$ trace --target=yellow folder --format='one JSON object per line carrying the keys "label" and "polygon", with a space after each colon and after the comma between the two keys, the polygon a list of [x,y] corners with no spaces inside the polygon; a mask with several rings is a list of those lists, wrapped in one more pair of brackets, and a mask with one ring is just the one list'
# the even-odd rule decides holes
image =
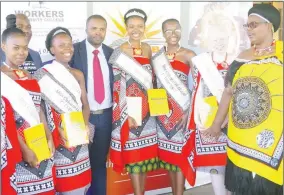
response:
{"label": "yellow folder", "polygon": [[40,162],[51,157],[51,153],[48,146],[45,132],[44,125],[41,123],[37,125],[24,130],[24,132],[23,130],[25,140],[27,145],[35,154],[38,160],[38,162]]}
{"label": "yellow folder", "polygon": [[207,119],[205,125],[206,128],[209,128],[212,124],[214,120],[217,113],[218,107],[217,100],[215,96],[212,96],[204,98],[204,102],[210,105],[210,111],[207,116]]}
{"label": "yellow folder", "polygon": [[71,113],[66,113],[61,115],[62,123],[62,127],[64,130],[65,136],[67,140],[66,145],[66,147],[75,147],[79,145],[88,144],[89,140],[87,134],[86,126],[84,120],[82,112],[69,112]]}
{"label": "yellow folder", "polygon": [[148,98],[150,113],[151,116],[158,116],[165,115],[169,114],[169,108],[167,94],[165,89],[150,89],[146,92],[148,93]]}

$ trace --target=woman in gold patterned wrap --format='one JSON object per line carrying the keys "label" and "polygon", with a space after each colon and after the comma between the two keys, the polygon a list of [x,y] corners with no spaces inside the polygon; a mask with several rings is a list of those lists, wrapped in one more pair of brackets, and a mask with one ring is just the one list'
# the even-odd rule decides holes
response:
{"label": "woman in gold patterned wrap", "polygon": [[244,25],[253,46],[240,54],[230,67],[226,79],[226,88],[223,94],[217,114],[212,126],[206,132],[212,136],[218,137],[221,132],[221,125],[228,113],[229,117],[228,136],[228,145],[227,150],[228,160],[226,168],[225,183],[226,188],[235,195],[278,195],[283,194],[283,47],[283,43],[273,40],[273,33],[279,28],[280,22],[280,13],[276,8],[268,4],[258,4],[251,8],[248,13],[248,23]]}

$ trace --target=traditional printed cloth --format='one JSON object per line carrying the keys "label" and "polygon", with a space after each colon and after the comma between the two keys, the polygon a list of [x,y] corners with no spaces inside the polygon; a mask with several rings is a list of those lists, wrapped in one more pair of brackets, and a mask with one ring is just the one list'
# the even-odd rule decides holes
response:
{"label": "traditional printed cloth", "polygon": [[3,96],[1,96],[1,194],[17,195],[16,176],[16,164],[22,160],[22,156],[18,140],[15,121],[14,118],[13,109],[9,101]]}
{"label": "traditional printed cloth", "polygon": [[72,191],[87,186],[91,180],[91,174],[89,157],[88,146],[87,144],[69,148],[65,147],[63,142],[60,137],[58,128],[61,124],[61,114],[77,111],[82,111],[81,93],[81,89],[78,82],[70,72],[61,64],[54,60],[51,64],[48,64],[35,72],[34,76],[38,81],[43,93],[43,99],[45,102],[45,110],[47,117],[48,126],[52,133],[53,138],[56,150],[54,158],[56,173],[56,184],[55,188],[57,192],[63,192]]}
{"label": "traditional printed cloth", "polygon": [[[165,54],[164,49],[161,49],[152,59],[154,69],[157,80],[157,88],[161,88],[166,89],[168,97],[168,101],[170,113],[168,115],[158,116],[157,119],[158,142],[159,146],[159,157],[162,161],[160,164],[162,168],[172,171],[187,170],[190,165],[188,162],[186,157],[182,154],[182,150],[184,143],[184,129],[178,129],[179,122],[184,114],[188,114],[190,105],[190,93],[188,89],[188,76],[190,68],[188,65],[180,61],[174,59],[170,61]],[[189,172],[185,172],[186,175]]]}
{"label": "traditional printed cloth", "polygon": [[[5,85],[2,87],[2,95],[6,97],[10,102],[14,110],[14,119],[16,123],[16,128],[19,135],[25,140],[23,133],[24,130],[32,126],[38,125],[40,122],[39,114],[40,110],[41,98],[41,93],[40,88],[37,81],[32,79],[30,80],[13,80],[9,77],[1,72],[1,85]],[[16,178],[17,190],[18,194],[24,195],[41,194],[48,195],[55,194],[54,185],[53,163],[53,159],[48,159],[41,162],[37,167],[33,168],[29,166],[30,165],[23,160],[16,165]]]}
{"label": "traditional printed cloth", "polygon": [[[193,58],[193,68],[192,72],[193,78],[193,87],[188,128],[187,132],[188,134],[188,140],[184,147],[190,157],[191,162],[196,170],[214,173],[222,173],[224,174],[226,162],[226,151],[227,137],[223,132],[217,141],[211,138],[206,137],[200,132],[206,129],[207,122],[209,119],[209,115],[212,109],[218,109],[218,106],[214,107],[206,102],[206,98],[214,98],[217,106],[221,98],[222,90],[224,87],[224,78],[227,71],[225,67],[220,63],[215,64],[208,53],[203,53]],[[191,179],[194,184],[195,181],[195,174]]]}
{"label": "traditional printed cloth", "polygon": [[[283,188],[283,98],[283,42],[276,42],[276,53],[272,55],[267,56],[248,61],[239,62],[235,61],[229,75],[230,82],[233,89],[233,95],[229,109],[228,142],[227,154],[232,166],[236,166],[240,168],[256,174],[253,178],[263,178],[260,180],[267,180],[274,184],[275,188]],[[263,185],[265,183],[259,183],[259,189]],[[263,188],[268,188],[268,186],[264,186]],[[239,174],[240,178],[243,175]],[[227,173],[231,175],[234,173]],[[274,194],[279,194],[275,192]]]}
{"label": "traditional printed cloth", "polygon": [[[122,172],[126,164],[136,163],[157,157],[158,147],[157,142],[156,119],[155,117],[151,117],[149,113],[149,108],[147,94],[147,90],[153,88],[153,74],[149,59],[141,56],[131,57],[122,52],[120,48],[117,48],[113,53],[110,59],[110,63],[113,65],[114,77],[114,90],[113,95],[114,99],[113,112],[113,127],[110,154],[110,158],[114,165],[114,171]],[[142,97],[142,125],[137,128],[130,129],[128,123],[128,117],[126,99],[127,95],[129,97]]]}

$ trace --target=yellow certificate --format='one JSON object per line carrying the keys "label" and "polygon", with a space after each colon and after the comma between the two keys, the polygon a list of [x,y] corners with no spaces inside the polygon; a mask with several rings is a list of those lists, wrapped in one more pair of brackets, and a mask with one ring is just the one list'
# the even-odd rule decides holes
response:
{"label": "yellow certificate", "polygon": [[215,96],[212,96],[204,98],[204,102],[206,103],[210,106],[210,110],[207,116],[207,119],[205,125],[206,128],[209,128],[212,124],[215,118],[218,108],[217,100]]}
{"label": "yellow certificate", "polygon": [[88,139],[87,132],[83,116],[82,112],[69,112],[71,113],[66,113],[61,115],[62,123],[62,127],[64,130],[65,136],[67,140],[66,145],[66,147],[75,147],[79,145],[87,144],[88,143]]}
{"label": "yellow certificate", "polygon": [[25,140],[27,145],[35,154],[38,160],[38,162],[48,159],[51,157],[51,153],[48,146],[45,132],[44,125],[41,123],[37,125],[24,130],[24,132],[23,130]]}
{"label": "yellow certificate", "polygon": [[150,89],[146,92],[148,93],[148,98],[150,113],[151,116],[158,116],[165,115],[169,114],[169,108],[167,94],[165,89]]}

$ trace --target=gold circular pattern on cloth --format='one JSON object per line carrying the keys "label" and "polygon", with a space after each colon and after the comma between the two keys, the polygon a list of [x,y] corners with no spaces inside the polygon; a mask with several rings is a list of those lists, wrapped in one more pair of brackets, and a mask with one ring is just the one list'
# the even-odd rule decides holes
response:
{"label": "gold circular pattern on cloth", "polygon": [[257,77],[242,77],[244,78],[239,78],[233,86],[233,92],[232,105],[231,103],[232,109],[232,117],[234,125],[238,128],[243,129],[247,129],[252,128],[260,124],[267,119],[271,110],[271,99],[270,92],[265,82],[261,79]]}

